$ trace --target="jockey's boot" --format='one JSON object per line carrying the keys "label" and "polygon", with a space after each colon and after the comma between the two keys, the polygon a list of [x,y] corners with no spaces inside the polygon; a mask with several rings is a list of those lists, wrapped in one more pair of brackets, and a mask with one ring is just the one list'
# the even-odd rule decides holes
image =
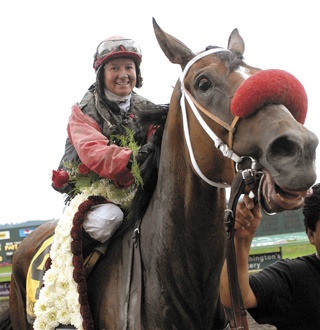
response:
{"label": "jockey's boot", "polygon": [[85,261],[87,257],[91,254],[95,247],[96,247],[101,244],[100,242],[94,239],[87,233],[83,230],[82,233],[82,250],[83,258]]}
{"label": "jockey's boot", "polygon": [[85,277],[88,278],[91,273],[96,265],[100,258],[105,255],[107,248],[109,242],[102,243],[92,238],[84,231],[83,232],[83,257],[84,261]]}
{"label": "jockey's boot", "polygon": [[94,249],[87,257],[84,261],[85,277],[88,278],[91,273],[94,269],[100,259],[105,255],[107,250],[108,242],[104,243],[100,243],[100,245],[94,248]]}

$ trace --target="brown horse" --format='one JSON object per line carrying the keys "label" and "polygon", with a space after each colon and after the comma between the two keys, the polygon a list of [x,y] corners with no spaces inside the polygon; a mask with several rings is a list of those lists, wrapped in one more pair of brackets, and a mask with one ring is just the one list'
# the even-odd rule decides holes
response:
{"label": "brown horse", "polygon": [[[267,99],[267,104],[255,104],[256,108],[248,114],[241,113],[241,118],[234,124],[235,115],[230,111],[231,101],[240,86],[262,71],[243,62],[244,43],[236,28],[230,35],[227,49],[210,47],[204,52],[197,55],[181,42],[165,32],[153,21],[156,37],[161,48],[170,61],[181,66],[183,74],[174,89],[163,136],[157,183],[146,211],[138,226],[134,227],[134,238],[131,229],[113,240],[105,256],[88,279],[88,297],[95,329],[227,329],[228,321],[219,298],[219,277],[225,257],[226,236],[223,221],[226,204],[226,193],[224,188],[231,183],[235,174],[235,162],[239,162],[243,156],[256,160],[264,175],[259,198],[269,212],[301,207],[307,189],[314,183],[316,176],[314,168],[315,150],[318,143],[316,136],[302,125],[305,115],[289,108],[294,93],[287,95],[283,102]],[[33,329],[26,321],[25,283],[28,266],[38,244],[55,229],[56,223],[48,223],[40,227],[23,240],[14,256],[10,294],[10,313],[13,330]]]}

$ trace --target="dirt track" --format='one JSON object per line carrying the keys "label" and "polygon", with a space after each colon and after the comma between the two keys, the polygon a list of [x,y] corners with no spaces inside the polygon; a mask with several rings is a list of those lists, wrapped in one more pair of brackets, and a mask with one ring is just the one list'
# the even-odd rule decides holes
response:
{"label": "dirt track", "polygon": [[8,300],[0,300],[0,314],[6,310],[9,306],[9,304]]}

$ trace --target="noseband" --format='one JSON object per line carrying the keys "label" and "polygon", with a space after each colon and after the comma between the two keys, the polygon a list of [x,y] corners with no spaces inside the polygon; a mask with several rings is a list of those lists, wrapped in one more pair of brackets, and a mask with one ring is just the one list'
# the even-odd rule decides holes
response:
{"label": "noseband", "polygon": [[[235,154],[231,148],[232,147],[233,135],[235,131],[235,127],[238,121],[239,117],[235,116],[231,124],[226,123],[214,115],[198,103],[184,86],[184,79],[190,68],[195,62],[204,57],[211,54],[228,50],[221,48],[215,48],[202,52],[190,60],[184,69],[180,77],[181,89],[182,96],[180,102],[182,112],[184,133],[192,165],[198,176],[210,185],[220,188],[225,188],[230,186],[229,184],[222,182],[217,183],[209,179],[201,172],[194,155],[191,143],[185,101],[186,99],[200,125],[212,140],[214,142],[215,146],[224,156],[233,160],[234,162],[238,163],[242,162],[242,158]],[[229,146],[222,141],[210,128],[203,119],[199,112],[200,109],[204,114],[229,131]]]}

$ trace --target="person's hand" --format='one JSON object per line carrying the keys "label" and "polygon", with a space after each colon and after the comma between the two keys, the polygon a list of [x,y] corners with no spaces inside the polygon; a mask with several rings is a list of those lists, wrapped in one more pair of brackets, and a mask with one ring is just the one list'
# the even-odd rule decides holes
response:
{"label": "person's hand", "polygon": [[244,195],[243,200],[239,202],[236,209],[235,229],[235,237],[240,238],[253,237],[260,223],[262,216],[259,204],[255,204],[253,200],[248,195]]}
{"label": "person's hand", "polygon": [[136,156],[137,163],[140,165],[143,164],[146,159],[149,155],[150,152],[152,152],[153,148],[152,144],[148,143],[147,143],[141,147],[138,152]]}
{"label": "person's hand", "polygon": [[[147,143],[140,148],[135,158],[139,166],[142,165],[149,155],[152,150],[150,147],[150,144]],[[131,155],[128,162],[126,166],[129,170],[131,170],[133,163],[133,161],[134,157],[132,153]]]}
{"label": "person's hand", "polygon": [[[141,166],[149,156],[151,154],[154,152],[156,146],[154,142],[155,138],[156,137],[151,137],[147,143],[142,146],[141,146],[136,155],[135,158],[139,166]],[[132,154],[127,164],[127,168],[131,170],[133,162],[133,156]]]}

